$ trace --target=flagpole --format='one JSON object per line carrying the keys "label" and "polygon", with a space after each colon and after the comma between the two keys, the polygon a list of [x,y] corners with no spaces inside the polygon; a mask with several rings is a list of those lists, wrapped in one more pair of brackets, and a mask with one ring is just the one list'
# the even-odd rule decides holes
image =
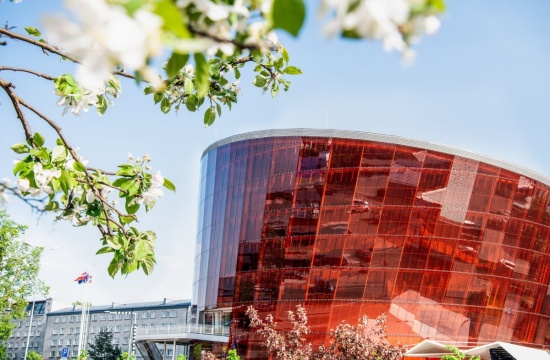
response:
{"label": "flagpole", "polygon": [[86,311],[88,299],[88,287],[87,289],[89,273],[85,272],[86,276],[84,280],[84,302],[82,306],[81,320],[80,329],[79,335],[78,350],[77,356],[80,356],[82,354],[84,334],[85,329]]}

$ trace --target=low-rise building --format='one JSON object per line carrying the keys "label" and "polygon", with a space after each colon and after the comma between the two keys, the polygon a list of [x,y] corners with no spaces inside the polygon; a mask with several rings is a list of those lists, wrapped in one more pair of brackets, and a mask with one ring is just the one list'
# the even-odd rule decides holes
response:
{"label": "low-rise building", "polygon": [[12,321],[15,325],[10,338],[5,344],[7,357],[11,359],[24,359],[28,342],[28,351],[34,351],[42,355],[44,344],[44,337],[46,332],[47,314],[53,310],[53,299],[30,301],[26,309],[26,317]]}
{"label": "low-rise building", "polygon": [[[43,357],[47,359],[58,359],[62,357],[62,348],[69,348],[68,357],[74,357],[78,355],[79,341],[83,342],[82,349],[88,349],[89,343],[93,343],[96,335],[100,330],[111,331],[113,335],[113,344],[119,346],[121,350],[136,354],[137,358],[141,358],[142,349],[135,349],[132,342],[133,334],[133,328],[145,330],[149,333],[167,333],[188,325],[188,310],[191,304],[190,300],[176,300],[164,299],[163,301],[122,304],[113,303],[110,305],[90,306],[84,315],[84,334],[80,337],[82,317],[82,307],[77,305],[59,310],[48,314],[44,340]],[[188,348],[170,343],[159,347],[160,353],[164,360],[174,359],[180,353],[188,354]]]}

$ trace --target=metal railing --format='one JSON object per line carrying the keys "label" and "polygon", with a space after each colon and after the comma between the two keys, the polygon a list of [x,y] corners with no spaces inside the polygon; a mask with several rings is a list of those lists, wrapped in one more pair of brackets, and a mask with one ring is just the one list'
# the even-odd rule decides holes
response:
{"label": "metal railing", "polygon": [[158,326],[151,328],[150,327],[144,328],[138,328],[136,331],[136,336],[145,335],[178,334],[184,333],[205,334],[212,335],[229,336],[230,330],[230,326],[215,325],[199,324],[179,324],[176,326]]}

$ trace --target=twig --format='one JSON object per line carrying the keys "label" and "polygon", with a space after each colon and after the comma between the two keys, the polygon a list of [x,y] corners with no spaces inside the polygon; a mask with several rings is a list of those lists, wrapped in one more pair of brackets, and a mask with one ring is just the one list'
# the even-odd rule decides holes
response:
{"label": "twig", "polygon": [[0,66],[0,71],[4,71],[9,70],[7,71],[24,72],[29,73],[45,79],[53,81],[55,78],[47,74],[39,73],[28,69],[22,68],[17,68],[5,66]]}
{"label": "twig", "polygon": [[0,183],[0,187],[4,189],[4,191],[9,191],[10,193],[18,198],[27,204],[34,211],[41,213],[45,212],[44,208],[38,206],[33,203],[38,203],[43,204],[47,198],[47,197],[36,199],[38,198],[27,198],[22,195],[21,194],[15,187],[10,187]]}
{"label": "twig", "polygon": [[[191,26],[187,26],[189,30],[192,34],[201,36],[212,40],[219,43],[233,44],[235,46],[240,49],[257,50],[261,48],[256,45],[249,45],[242,43],[236,41],[232,39],[226,39],[218,37],[201,30],[199,30]],[[269,48],[272,51],[276,51],[277,49],[274,45]]]}
{"label": "twig", "polygon": [[2,87],[9,97],[17,114],[17,116],[20,120],[22,124],[25,134],[25,136],[28,141],[32,141],[32,132],[30,126],[25,117],[20,107],[21,102],[19,101],[21,100],[15,93],[12,89],[16,87],[11,82],[7,82],[0,78],[0,87]]}
{"label": "twig", "polygon": [[0,27],[0,33],[11,38],[23,41],[32,44],[41,48],[49,52],[53,53],[71,61],[75,63],[81,63],[78,60],[64,53],[57,48],[44,42],[38,41],[26,36],[22,35],[16,33]]}

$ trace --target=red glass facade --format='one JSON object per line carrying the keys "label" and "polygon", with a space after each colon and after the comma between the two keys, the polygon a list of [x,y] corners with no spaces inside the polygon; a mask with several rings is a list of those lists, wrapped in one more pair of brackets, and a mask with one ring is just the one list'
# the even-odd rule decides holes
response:
{"label": "red glass facade", "polygon": [[246,306],[252,305],[264,315],[271,313],[284,324],[286,313],[300,303],[306,307],[313,332],[310,339],[316,346],[325,343],[328,331],[344,320],[353,324],[363,313],[373,318],[384,312],[388,316],[387,327],[390,341],[413,345],[427,338],[475,344],[498,340],[543,346],[550,343],[549,248],[550,224],[550,180],[538,174],[481,156],[431,144],[369,134],[298,130],[246,134],[210,147],[202,158],[201,188],[193,296],[201,321],[209,321],[208,310],[224,308],[232,312],[232,337],[238,340],[239,353],[250,359],[265,357],[258,343],[259,339],[248,328],[244,313]]}

